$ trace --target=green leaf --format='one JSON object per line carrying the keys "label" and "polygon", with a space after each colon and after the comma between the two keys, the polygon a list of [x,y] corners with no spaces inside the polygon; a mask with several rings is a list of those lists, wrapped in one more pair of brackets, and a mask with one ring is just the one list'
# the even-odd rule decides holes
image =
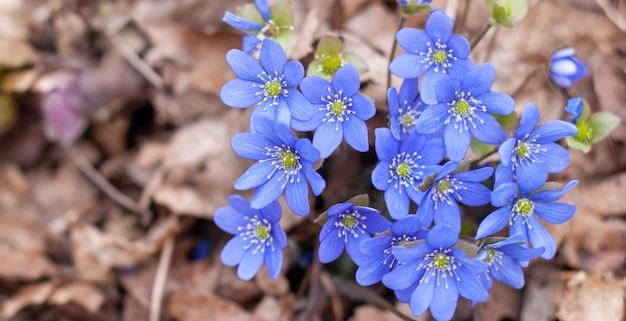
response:
{"label": "green leaf", "polygon": [[568,136],[570,137],[566,137],[566,141],[569,147],[575,149],[581,150],[582,152],[587,153],[589,152],[591,148],[591,144],[588,142],[582,142],[578,140],[577,141],[574,137]]}
{"label": "green leaf", "polygon": [[511,10],[511,15],[510,15],[512,22],[516,22],[521,20],[527,13],[528,9],[528,1],[526,0],[507,0],[510,2]]}
{"label": "green leaf", "polygon": [[491,152],[496,147],[493,145],[491,145],[483,143],[477,140],[472,137],[470,147],[472,151],[476,156],[477,158],[481,158]]}
{"label": "green leaf", "polygon": [[262,25],[266,25],[260,13],[255,5],[251,3],[248,4],[244,5],[237,8],[237,15],[245,19],[253,21],[258,23]]}
{"label": "green leaf", "polygon": [[518,116],[516,112],[514,110],[513,112],[509,114],[504,116],[496,114],[494,115],[499,124],[505,129],[507,129],[511,128],[515,125],[516,125],[518,120]]}
{"label": "green leaf", "polygon": [[426,13],[431,11],[431,7],[430,4],[408,4],[410,5],[402,6],[401,8],[401,12],[404,17],[407,18],[412,15],[420,13]]}
{"label": "green leaf", "polygon": [[343,54],[343,58],[346,63],[354,65],[359,73],[361,75],[369,70],[369,68],[364,60],[360,57],[355,54],[353,54],[349,52],[344,52]]}
{"label": "green leaf", "polygon": [[315,51],[314,55],[316,59],[321,57],[325,54],[328,55],[339,54],[343,48],[343,44],[339,38],[329,35],[325,35],[319,42]]}
{"label": "green leaf", "polygon": [[598,112],[592,114],[589,118],[589,124],[593,131],[593,135],[590,141],[592,143],[598,142],[600,140],[608,136],[617,126],[620,122],[620,118],[610,113],[606,112]]}

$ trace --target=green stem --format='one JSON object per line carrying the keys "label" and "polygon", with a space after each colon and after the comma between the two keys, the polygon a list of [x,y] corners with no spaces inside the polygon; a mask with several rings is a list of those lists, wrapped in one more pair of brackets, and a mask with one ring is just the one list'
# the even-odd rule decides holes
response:
{"label": "green stem", "polygon": [[[403,16],[401,19],[397,29],[394,35],[394,41],[391,50],[389,58],[388,66],[389,66],[394,58],[396,50],[397,45],[397,41],[395,36],[402,28],[407,18]],[[390,88],[391,86],[391,72],[389,69],[387,72],[387,84],[386,88]]]}
{"label": "green stem", "polygon": [[493,25],[489,23],[485,25],[477,35],[473,38],[471,43],[470,45],[471,49],[474,49],[479,42],[481,41],[492,26]]}
{"label": "green stem", "polygon": [[522,91],[525,87],[530,81],[533,78],[540,72],[545,69],[545,65],[541,65],[536,67],[533,71],[526,76],[520,85],[516,88],[511,95],[512,98],[514,98],[522,92]]}
{"label": "green stem", "polygon": [[474,161],[473,160],[470,166],[471,167],[473,167],[480,163],[487,158],[492,155],[496,153],[498,150],[499,149],[495,148],[494,149],[490,151],[478,159]]}

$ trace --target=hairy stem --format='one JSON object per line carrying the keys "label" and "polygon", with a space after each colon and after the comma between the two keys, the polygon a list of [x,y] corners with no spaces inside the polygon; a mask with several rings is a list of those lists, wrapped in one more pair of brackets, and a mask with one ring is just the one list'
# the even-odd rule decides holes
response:
{"label": "hairy stem", "polygon": [[[397,42],[395,35],[389,58],[388,65],[390,65],[395,56],[397,44]],[[403,27],[406,20],[407,19],[403,16],[401,19],[397,29],[394,35],[398,33],[402,28]],[[387,77],[386,88],[390,88],[391,86],[391,72],[389,69],[387,72]]]}

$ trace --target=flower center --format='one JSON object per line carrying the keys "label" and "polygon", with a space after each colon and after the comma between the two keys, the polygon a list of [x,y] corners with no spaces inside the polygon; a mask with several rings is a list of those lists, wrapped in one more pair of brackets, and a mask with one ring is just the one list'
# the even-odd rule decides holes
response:
{"label": "flower center", "polygon": [[[451,177],[448,174],[446,177],[438,181],[435,186],[434,190],[430,198],[434,201],[434,209],[437,210],[440,202],[443,202],[450,206],[454,205],[453,204],[453,200],[449,195],[454,193],[458,190],[467,190],[467,187],[463,185],[463,182]],[[463,198],[457,194],[457,197],[459,200]]]}
{"label": "flower center", "polygon": [[444,124],[449,124],[450,122],[454,122],[454,126],[461,132],[465,130],[469,130],[469,125],[476,129],[478,124],[483,124],[484,122],[476,112],[478,110],[483,112],[487,111],[485,106],[482,106],[482,101],[476,99],[468,92],[455,92],[455,98],[447,103],[450,108],[448,111],[449,115]]}
{"label": "flower center", "polygon": [[436,50],[433,55],[433,59],[436,64],[442,64],[447,62],[447,58],[446,53],[442,50]]}
{"label": "flower center", "polygon": [[333,94],[331,87],[327,88],[329,94],[325,97],[322,97],[321,100],[327,104],[325,106],[318,109],[320,111],[325,111],[325,117],[321,120],[329,123],[334,122],[336,123],[336,130],[338,130],[339,124],[349,120],[349,116],[355,114],[355,111],[351,109],[352,105],[352,98],[343,95],[343,90],[339,90],[338,92]]}
{"label": "flower center", "polygon": [[346,210],[344,213],[338,214],[338,219],[334,224],[338,229],[338,237],[343,238],[344,242],[348,242],[348,235],[350,235],[354,238],[358,238],[360,234],[361,235],[365,235],[367,226],[363,221],[368,217],[361,215],[357,210],[351,209],[353,210]]}
{"label": "flower center", "polygon": [[298,159],[296,155],[290,150],[286,150],[279,156],[280,162],[283,168],[287,169],[291,169],[295,167],[298,163]]}
{"label": "flower center", "polygon": [[264,70],[261,74],[257,75],[261,82],[261,84],[256,83],[252,86],[262,89],[255,93],[256,96],[260,96],[260,103],[265,102],[264,110],[266,110],[268,106],[274,106],[278,105],[281,95],[286,98],[289,92],[284,88],[288,86],[284,79],[284,75],[280,75],[275,71],[273,76],[268,75]]}
{"label": "flower center", "polygon": [[342,115],[345,108],[345,106],[343,102],[339,101],[335,101],[332,103],[332,107],[331,109],[332,113],[336,116],[340,116]]}
{"label": "flower center", "polygon": [[455,107],[456,109],[456,113],[463,117],[467,116],[471,111],[471,109],[469,104],[466,100],[462,100],[458,102],[457,103]]}
{"label": "flower center", "polygon": [[454,256],[449,255],[452,249],[446,249],[440,248],[428,254],[424,257],[424,261],[419,265],[418,269],[425,269],[424,275],[422,277],[419,282],[422,283],[428,283],[432,278],[436,278],[436,285],[439,286],[443,283],[447,287],[448,278],[455,277],[457,281],[461,281],[455,270],[462,264],[457,262]]}
{"label": "flower center", "polygon": [[404,101],[404,108],[399,108],[398,112],[399,114],[397,119],[400,125],[402,133],[406,134],[410,133],[413,129],[421,112],[412,108],[412,106],[408,104],[408,101]]}
{"label": "flower center", "polygon": [[265,92],[266,96],[273,97],[273,98],[277,97],[280,93],[281,89],[281,85],[275,80],[268,83],[265,88]]}
{"label": "flower center", "polygon": [[407,247],[410,243],[417,240],[418,238],[414,236],[402,235],[403,236],[393,237],[388,248],[383,251],[384,255],[384,259],[382,260],[381,264],[386,265],[392,270],[395,266],[403,264],[403,262],[397,260],[392,252],[392,246],[398,246]]}
{"label": "flower center", "polygon": [[274,38],[276,36],[280,33],[280,29],[273,20],[269,20],[261,30],[258,35],[257,37],[261,40],[263,40],[268,37],[270,38]]}
{"label": "flower center", "polygon": [[584,143],[588,143],[593,137],[593,128],[586,122],[579,120],[576,124],[577,129],[578,127],[578,131],[574,138],[576,140]]}
{"label": "flower center", "polygon": [[253,249],[252,254],[259,252],[264,253],[267,247],[271,247],[271,250],[274,251],[273,240],[271,233],[271,224],[266,218],[260,218],[256,215],[252,217],[244,216],[244,220],[248,221],[247,225],[238,227],[239,235],[246,244],[243,250]]}
{"label": "flower center", "polygon": [[433,256],[432,263],[431,263],[434,268],[438,270],[444,270],[448,268],[449,266],[449,261],[448,256],[442,253],[438,253]]}
{"label": "flower center", "polygon": [[526,198],[523,198],[518,200],[515,204],[513,208],[513,211],[519,215],[522,215],[523,217],[527,217],[532,214],[534,209],[534,205],[532,201]]}
{"label": "flower center", "polygon": [[445,180],[440,180],[437,184],[436,188],[437,192],[442,194],[447,193],[450,189],[450,183],[449,181],[444,179]]}
{"label": "flower center", "polygon": [[494,262],[497,259],[502,257],[502,253],[491,248],[487,248],[487,256],[484,261],[489,265],[491,266]]}
{"label": "flower center", "polygon": [[287,183],[293,183],[300,180],[300,170],[302,169],[302,165],[300,162],[300,157],[297,150],[292,150],[292,146],[287,146],[284,144],[280,146],[274,146],[273,148],[265,147],[267,158],[259,161],[260,162],[270,162],[270,165],[274,167],[273,171],[267,176],[268,181],[277,172],[283,172],[278,181],[285,180],[282,186],[284,188]]}
{"label": "flower center", "polygon": [[344,64],[343,60],[339,54],[333,54],[327,55],[327,54],[322,56],[322,60],[321,67],[323,73],[330,75],[334,75],[338,69],[340,69]]}
{"label": "flower center", "polygon": [[416,53],[420,56],[425,57],[419,62],[422,64],[426,64],[429,68],[434,65],[433,70],[438,73],[441,68],[442,73],[447,73],[447,68],[452,67],[452,62],[458,58],[453,55],[454,51],[453,49],[448,49],[446,44],[442,44],[440,38],[433,44],[431,41],[427,42],[428,49],[426,52],[422,51]]}
{"label": "flower center", "polygon": [[523,159],[527,157],[530,153],[530,148],[529,144],[525,142],[522,142],[518,144],[515,149],[515,154],[516,154],[518,158]]}
{"label": "flower center", "polygon": [[401,187],[410,187],[417,191],[417,184],[424,172],[417,170],[420,168],[424,167],[419,165],[415,162],[422,157],[415,152],[410,154],[403,152],[392,159],[389,169],[389,173],[391,177],[389,181],[390,183],[394,180],[394,187],[398,189]]}

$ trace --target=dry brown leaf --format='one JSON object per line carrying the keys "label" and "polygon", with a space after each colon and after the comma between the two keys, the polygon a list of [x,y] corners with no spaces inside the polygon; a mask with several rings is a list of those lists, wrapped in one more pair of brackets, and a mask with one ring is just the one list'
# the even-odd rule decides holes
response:
{"label": "dry brown leaf", "polygon": [[8,319],[25,307],[29,305],[38,305],[44,303],[58,285],[60,281],[51,281],[24,286],[19,292],[12,296],[12,298],[4,302],[2,306],[2,318]]}
{"label": "dry brown leaf", "polygon": [[558,303],[558,309],[556,315],[560,321],[592,321],[596,320],[611,321],[619,321],[624,319],[625,282],[621,281],[603,278],[597,278],[591,277],[583,272],[579,272],[567,281],[563,296]]}
{"label": "dry brown leaf", "polygon": [[207,320],[218,321],[250,321],[259,320],[241,307],[229,301],[223,299],[213,294],[207,293],[199,293],[185,289],[183,289],[174,293],[169,304],[169,312],[179,321],[203,321]]}
{"label": "dry brown leaf", "polygon": [[564,195],[564,197],[559,201],[573,204],[577,206],[577,213],[584,215],[591,215],[603,217],[616,216],[626,214],[626,200],[624,197],[624,186],[626,186],[626,173],[621,173],[609,177],[601,181],[595,183],[587,181],[583,181],[577,186]]}
{"label": "dry brown leaf", "polygon": [[[391,11],[380,2],[375,2],[353,16],[346,24],[346,29],[353,35],[359,37],[364,41],[386,56],[388,56],[391,50],[391,47],[395,38],[395,32],[399,23],[399,16]],[[369,56],[364,56],[366,57],[369,61]]]}
{"label": "dry brown leaf", "polygon": [[77,304],[89,312],[93,314],[97,313],[106,302],[106,298],[102,292],[92,285],[81,281],[77,281],[59,286],[50,296],[47,301],[49,304],[58,305],[64,305],[72,302]]}
{"label": "dry brown leaf", "polygon": [[527,269],[526,278],[526,282],[522,304],[522,309],[520,319],[522,321],[553,320],[555,316],[558,299],[562,297],[566,280],[573,274],[568,272],[562,272],[549,263],[541,262],[536,262]]}
{"label": "dry brown leaf", "polygon": [[474,316],[475,320],[488,321],[509,320],[514,321],[519,319],[522,298],[522,294],[520,290],[517,290],[503,283],[494,280],[493,286],[489,292],[489,297],[487,301],[478,303],[474,308]]}
{"label": "dry brown leaf", "polygon": [[46,256],[41,253],[33,252],[29,252],[24,249],[19,249],[13,248],[2,243],[0,243],[0,256],[2,259],[2,264],[0,264],[0,279],[9,280],[30,281],[53,275],[56,270],[55,266],[50,262]]}

